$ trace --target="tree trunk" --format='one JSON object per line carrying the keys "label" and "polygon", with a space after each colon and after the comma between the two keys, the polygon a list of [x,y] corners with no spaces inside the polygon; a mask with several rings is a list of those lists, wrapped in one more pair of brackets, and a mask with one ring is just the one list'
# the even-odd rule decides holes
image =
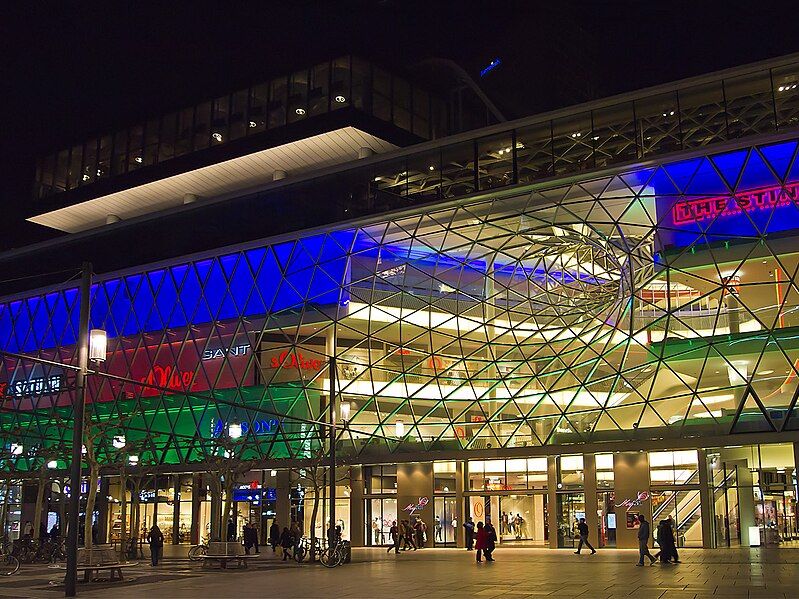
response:
{"label": "tree trunk", "polygon": [[99,470],[98,465],[94,460],[90,460],[90,467],[85,515],[84,532],[84,548],[91,549],[93,542],[92,535],[93,515],[96,499],[97,485],[99,478]]}
{"label": "tree trunk", "polygon": [[311,542],[310,555],[310,562],[314,562],[317,558],[315,550],[316,546],[316,539],[315,526],[320,504],[320,490],[317,484],[315,485],[314,498],[311,518],[310,533]]}
{"label": "tree trunk", "polygon": [[11,487],[11,478],[5,480],[4,486],[5,486],[3,502],[0,511],[0,538],[4,538],[7,533],[6,526],[7,526],[6,522],[8,513],[9,498]]}
{"label": "tree trunk", "polygon": [[127,475],[123,466],[120,473],[120,504],[120,517],[121,521],[120,536],[120,553],[121,561],[126,561],[127,549]]}
{"label": "tree trunk", "polygon": [[213,473],[209,473],[208,484],[211,495],[211,521],[210,540],[215,541],[221,541],[223,537],[220,526],[222,516],[221,511],[221,488],[218,476]]}
{"label": "tree trunk", "polygon": [[33,527],[33,537],[41,539],[42,514],[44,507],[44,500],[46,487],[48,479],[44,465],[39,473],[38,482],[36,503]]}
{"label": "tree trunk", "polygon": [[233,501],[232,500],[234,483],[232,475],[228,474],[225,478],[224,483],[225,498],[224,499],[224,507],[222,517],[222,525],[224,533],[226,537],[225,540],[230,541],[228,537],[227,526],[228,518],[230,520]]}
{"label": "tree trunk", "polygon": [[139,534],[141,526],[141,513],[140,509],[141,505],[140,493],[141,487],[141,477],[133,477],[132,500],[132,516],[131,537],[134,542],[135,549],[138,553],[138,546]]}

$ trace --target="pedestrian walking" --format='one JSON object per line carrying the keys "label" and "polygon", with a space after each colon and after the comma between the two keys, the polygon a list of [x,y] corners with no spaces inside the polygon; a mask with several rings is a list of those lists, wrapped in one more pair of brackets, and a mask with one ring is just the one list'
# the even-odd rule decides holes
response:
{"label": "pedestrian walking", "polygon": [[279,525],[274,520],[270,527],[269,532],[269,542],[275,554],[276,548],[280,543],[280,539],[281,533]]}
{"label": "pedestrian walking", "polygon": [[674,532],[671,523],[674,521],[670,517],[659,522],[656,532],[656,539],[660,550],[655,555],[655,559],[659,558],[662,564],[674,562],[679,563],[675,540]]}
{"label": "pedestrian walking", "polygon": [[255,548],[255,554],[259,553],[258,546],[257,531],[255,527],[252,523],[246,523],[243,529],[242,536],[246,555],[250,555],[250,549]]}
{"label": "pedestrian walking", "polygon": [[151,563],[153,567],[157,566],[159,561],[162,557],[164,540],[164,536],[157,524],[153,524],[152,528],[148,531],[147,540],[150,546],[151,558]]}
{"label": "pedestrian walking", "polygon": [[421,518],[416,518],[416,521],[414,525],[415,537],[416,544],[419,549],[424,548],[426,541],[426,525]]}
{"label": "pedestrian walking", "polygon": [[473,550],[474,544],[474,539],[475,525],[473,521],[472,517],[467,517],[466,521],[463,525],[465,533],[465,541],[466,549],[470,551]]}
{"label": "pedestrian walking", "polygon": [[643,514],[638,514],[639,527],[637,536],[639,544],[639,560],[636,566],[644,567],[644,557],[648,557],[650,560],[650,564],[654,564],[656,561],[655,557],[649,552],[648,545],[650,534],[650,524],[646,520]]}
{"label": "pedestrian walking", "polygon": [[487,547],[484,551],[487,561],[495,561],[493,558],[493,552],[495,549],[496,543],[498,538],[496,530],[492,524],[490,516],[486,516],[486,520],[485,529],[488,536],[487,543]]}
{"label": "pedestrian walking", "polygon": [[493,561],[490,557],[488,551],[488,544],[489,534],[483,522],[481,521],[477,523],[476,540],[475,549],[476,547],[476,562],[481,563],[481,557],[484,553],[487,561]]}
{"label": "pedestrian walking", "polygon": [[236,540],[236,529],[235,524],[232,518],[229,518],[227,525],[227,541],[232,542]]}
{"label": "pedestrian walking", "polygon": [[400,550],[400,531],[396,521],[393,521],[389,531],[390,537],[392,541],[392,545],[388,549],[387,553],[390,553],[393,548],[395,554],[399,554]]}
{"label": "pedestrian walking", "polygon": [[293,549],[295,556],[299,549],[300,544],[302,537],[302,532],[297,521],[293,519],[291,525],[290,532],[294,541]]}
{"label": "pedestrian walking", "polygon": [[588,540],[589,528],[584,518],[580,518],[578,523],[579,541],[577,551],[575,551],[575,554],[580,555],[583,545],[585,545],[591,550],[591,554],[595,554],[597,552]]}
{"label": "pedestrian walking", "polygon": [[417,547],[414,540],[414,531],[410,524],[408,520],[403,520],[401,526],[402,526],[403,544],[402,550],[407,550],[409,547],[416,551]]}
{"label": "pedestrian walking", "polygon": [[294,538],[290,530],[286,527],[284,527],[280,539],[280,544],[282,549],[283,555],[283,560],[281,561],[286,561],[289,554],[289,550],[295,547],[295,543]]}

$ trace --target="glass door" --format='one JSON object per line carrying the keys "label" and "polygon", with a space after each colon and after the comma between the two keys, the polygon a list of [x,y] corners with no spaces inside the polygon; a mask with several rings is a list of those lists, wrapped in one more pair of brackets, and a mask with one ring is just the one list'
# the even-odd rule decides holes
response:
{"label": "glass door", "polygon": [[435,546],[451,546],[455,544],[456,540],[456,527],[458,523],[455,518],[456,506],[456,499],[453,497],[436,497],[434,500],[434,528],[432,532]]}
{"label": "glass door", "polygon": [[558,493],[557,497],[558,545],[559,548],[575,547],[579,538],[577,526],[579,519],[585,517],[585,497],[583,493]]}

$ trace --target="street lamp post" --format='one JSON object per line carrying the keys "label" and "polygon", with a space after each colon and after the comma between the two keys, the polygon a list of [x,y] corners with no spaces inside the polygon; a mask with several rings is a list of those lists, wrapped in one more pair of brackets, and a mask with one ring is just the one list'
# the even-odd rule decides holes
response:
{"label": "street lamp post", "polygon": [[73,405],[72,453],[70,467],[70,487],[68,527],[66,543],[67,565],[65,580],[65,597],[72,597],[76,596],[79,512],[81,481],[81,469],[85,405],[86,401],[86,386],[88,371],[89,346],[90,296],[92,277],[92,265],[86,261],[82,266],[82,270],[78,342],[77,348],[78,356],[75,399]]}
{"label": "street lamp post", "polygon": [[330,443],[329,450],[329,468],[330,472],[329,479],[329,505],[330,533],[327,537],[331,547],[335,541],[336,511],[336,418],[335,400],[336,396],[336,381],[337,373],[335,356],[331,356],[329,362],[329,373],[330,389],[328,406],[330,423],[329,436]]}

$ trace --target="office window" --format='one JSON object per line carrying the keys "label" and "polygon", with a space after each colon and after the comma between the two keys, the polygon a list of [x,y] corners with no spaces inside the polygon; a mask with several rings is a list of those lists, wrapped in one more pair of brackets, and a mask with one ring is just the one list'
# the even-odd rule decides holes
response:
{"label": "office window", "polygon": [[246,135],[248,125],[247,112],[247,108],[249,89],[234,92],[231,97],[230,122],[230,139],[237,139]]}
{"label": "office window", "polygon": [[308,115],[312,116],[328,112],[330,67],[329,63],[322,63],[312,68],[310,72],[310,77],[308,97]]}
{"label": "office window", "polygon": [[349,106],[352,102],[350,87],[350,57],[344,57],[334,60],[332,64],[330,97],[331,99],[330,105],[332,110]]}
{"label": "office window", "polygon": [[230,96],[222,96],[212,101],[211,141],[211,145],[217,145],[225,143],[229,140],[229,133],[228,129],[229,123],[229,108]]}
{"label": "office window", "polygon": [[269,87],[267,83],[254,86],[250,89],[250,94],[247,129],[249,135],[260,132],[266,129],[266,114],[268,101]]}
{"label": "office window", "polygon": [[143,157],[144,129],[143,125],[136,125],[130,128],[128,138],[128,171],[136,170],[143,164]]}

